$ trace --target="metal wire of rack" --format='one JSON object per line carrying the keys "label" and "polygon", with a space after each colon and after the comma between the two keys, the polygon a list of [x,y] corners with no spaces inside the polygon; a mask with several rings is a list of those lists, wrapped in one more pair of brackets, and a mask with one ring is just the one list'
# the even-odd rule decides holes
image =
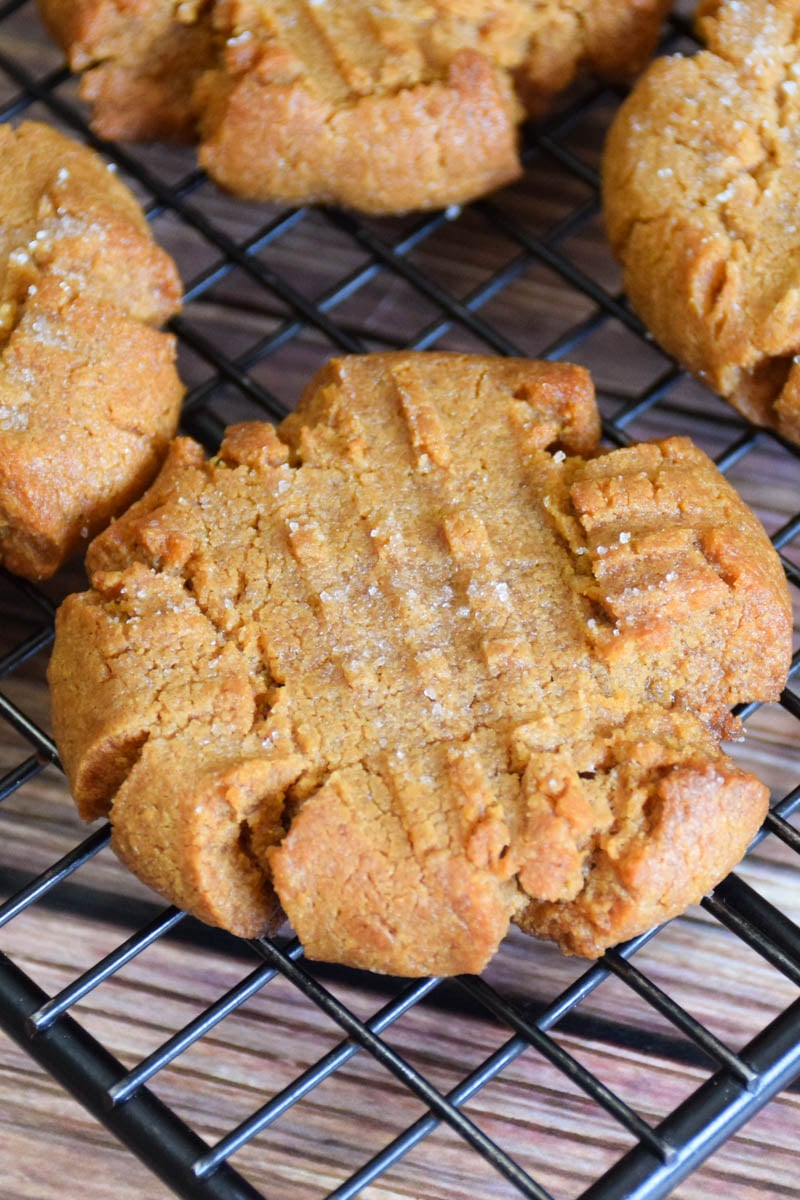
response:
{"label": "metal wire of rack", "polygon": [[[46,991],[9,953],[0,954],[0,1027],[175,1192],[193,1200],[248,1200],[288,1191],[280,1167],[248,1177],[240,1152],[265,1145],[286,1114],[320,1089],[333,1085],[334,1106],[346,1109],[345,1070],[366,1060],[368,1106],[397,1106],[397,1132],[372,1147],[356,1114],[338,1176],[290,1193],[333,1198],[413,1194],[380,1190],[414,1151],[446,1129],[455,1172],[443,1194],[519,1195],[544,1200],[564,1196],[547,1150],[537,1154],[520,1126],[510,1147],[473,1102],[521,1062],[550,1088],[553,1111],[567,1094],[580,1097],[581,1145],[599,1128],[609,1144],[579,1182],[582,1200],[655,1200],[673,1189],[800,1074],[800,933],[784,893],[771,899],[759,889],[758,857],[772,849],[787,876],[797,868],[800,838],[791,821],[800,803],[800,763],[789,753],[800,714],[795,657],[789,686],[770,714],[752,704],[741,711],[776,798],[747,864],[714,889],[665,966],[652,953],[679,923],[646,935],[566,974],[531,943],[504,951],[483,979],[384,981],[304,962],[301,947],[289,938],[237,944],[136,893],[104,897],[90,869],[108,852],[104,826],[75,841],[73,827],[38,852],[40,871],[2,853],[0,924],[8,932],[35,910],[57,916],[65,939],[85,908],[99,907],[111,930],[113,946],[62,985]],[[597,159],[603,131],[620,98],[614,89],[584,89],[544,125],[526,133],[524,182],[462,210],[377,222],[330,209],[280,209],[226,201],[181,151],[103,144],[91,133],[72,78],[40,31],[30,0],[0,3],[0,120],[45,119],[76,134],[111,159],[142,198],[156,234],[175,256],[187,281],[184,313],[172,322],[188,387],[182,427],[214,448],[226,422],[248,416],[280,418],[314,367],[332,352],[394,347],[447,347],[583,361],[598,379],[606,437],[615,443],[690,426],[764,518],[797,599],[800,516],[785,497],[797,494],[800,448],[748,424],[706,395],[654,346],[618,292],[617,278],[598,230]],[[338,1029],[337,1041],[297,1070],[258,1077],[232,1121],[211,1141],[157,1091],[163,1074],[258,998],[268,1006],[274,993],[303,1007],[304,1019]],[[27,702],[32,677],[41,678],[52,637],[53,607],[75,578],[43,590],[2,573],[1,813],[21,839],[34,825],[43,777],[67,806],[45,712]],[[187,947],[195,961],[213,953],[231,957],[237,978],[156,1045],[123,1061],[92,1030],[86,1000],[158,946]],[[775,1003],[738,1049],[739,1033],[697,1017],[681,998],[686,976],[703,975],[708,941],[724,936],[747,1004],[739,950]],[[392,1036],[414,1010],[438,1030],[468,1019],[494,1031],[483,1053],[449,1079]],[[697,1069],[689,1093],[655,1117],[645,1080],[671,1057]],[[585,1047],[612,1043],[638,1063],[630,1100],[606,1083]],[[667,43],[690,46],[686,27],[675,17]],[[417,1195],[433,1195],[417,1177]]]}

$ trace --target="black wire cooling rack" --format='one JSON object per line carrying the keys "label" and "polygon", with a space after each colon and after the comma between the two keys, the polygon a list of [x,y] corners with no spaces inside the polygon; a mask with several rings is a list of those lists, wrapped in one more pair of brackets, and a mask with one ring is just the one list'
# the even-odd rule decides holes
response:
{"label": "black wire cooling rack", "polygon": [[[795,753],[800,702],[790,683],[778,706],[742,709],[752,766],[772,785],[774,805],[749,859],[688,917],[608,953],[597,964],[565,963],[550,948],[512,937],[483,979],[395,981],[307,964],[292,939],[236,943],[121,885],[112,860],[98,877],[91,872],[108,852],[105,826],[75,841],[75,827],[60,816],[55,835],[41,839],[43,780],[59,814],[70,808],[38,690],[52,637],[53,605],[81,580],[68,574],[45,591],[1,574],[0,799],[2,924],[8,934],[36,910],[53,920],[80,973],[49,991],[9,954],[0,954],[0,1027],[177,1194],[197,1200],[254,1200],[261,1196],[520,1196],[643,1200],[667,1195],[800,1073],[800,938],[791,897],[800,839],[791,821],[800,800],[800,756]],[[0,120],[44,119],[79,136],[105,154],[139,193],[159,240],[175,255],[187,283],[185,311],[172,322],[188,387],[183,428],[214,448],[225,423],[249,416],[282,417],[315,367],[332,353],[395,347],[441,347],[572,359],[590,366],[598,382],[607,438],[614,442],[689,429],[761,514],[782,557],[795,598],[798,586],[800,449],[747,424],[697,386],[653,346],[618,292],[618,277],[599,232],[597,165],[603,132],[620,98],[613,89],[584,90],[526,138],[523,182],[466,209],[378,222],[334,210],[269,208],[226,200],[195,167],[191,151],[106,145],[92,136],[71,75],[40,29],[31,2],[0,3]],[[229,1124],[206,1137],[162,1079],[198,1047],[221,1044],[230,1023],[259,1003],[266,1037],[271,1007],[289,1006],[303,1025],[337,1030],[328,1048],[296,1064],[291,1045],[239,1088]],[[92,1023],[92,997],[160,947],[185,954],[201,964],[227,958],[226,982],[149,1048],[112,1054],[115,1034]],[[279,1135],[283,1123],[311,1097],[322,1094],[346,1129],[338,1164],[290,1178],[287,1166],[334,1160],[333,1138]],[[491,1090],[504,1080],[539,1092],[537,1120],[492,1112]],[[111,949],[86,966],[78,945],[81,918],[88,913],[108,926]],[[686,1068],[683,1092],[659,1111],[653,1089],[671,1062]],[[714,994],[741,996],[742,1027],[716,1018]],[[572,1139],[548,1141],[548,1112],[574,1113]],[[612,1057],[631,1067],[625,1099],[603,1081]],[[413,1012],[426,1031],[426,1056],[399,1032]],[[760,1175],[763,1194],[799,1194],[767,1169]],[[560,1189],[558,1162],[586,1160],[567,1190]],[[666,43],[692,49],[687,27],[675,18]],[[435,1149],[405,1183],[402,1169],[426,1143]],[[389,1114],[382,1142],[369,1135],[369,1113]],[[450,1071],[429,1051],[448,1037]],[[354,1063],[362,1099],[353,1103]],[[217,1075],[230,1078],[224,1055]],[[260,1153],[269,1165],[251,1172]]]}

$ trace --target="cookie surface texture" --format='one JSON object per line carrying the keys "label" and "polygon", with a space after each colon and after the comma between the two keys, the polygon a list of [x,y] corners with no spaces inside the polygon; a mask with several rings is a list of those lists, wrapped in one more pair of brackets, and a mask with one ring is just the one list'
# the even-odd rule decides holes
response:
{"label": "cookie surface texture", "polygon": [[223,188],[249,199],[332,202],[375,213],[432,208],[471,199],[518,177],[517,130],[524,115],[538,115],[584,69],[607,78],[628,78],[642,68],[652,52],[668,0],[444,0],[402,0],[379,4],[346,0],[226,0],[139,0],[121,5],[115,0],[38,0],[45,22],[67,53],[73,70],[85,72],[81,94],[92,103],[95,129],[106,137],[199,140],[201,163]]}
{"label": "cookie surface texture", "polygon": [[403,975],[478,971],[492,955],[511,921],[589,956],[693,903],[737,862],[764,815],[767,790],[720,750],[720,735],[737,733],[728,710],[741,699],[776,697],[786,675],[791,625],[785,577],[761,526],[706,457],[683,438],[595,455],[598,421],[590,378],[580,367],[472,356],[398,353],[333,360],[277,432],[267,424],[234,425],[210,462],[193,442],[179,439],[152,490],[89,547],[92,590],[69,598],[60,610],[50,673],[56,738],[80,811],[88,820],[110,812],[116,853],[146,882],[205,920],[249,936],[271,927],[279,902],[311,956]]}
{"label": "cookie surface texture", "polygon": [[172,337],[153,329],[178,308],[181,289],[174,263],[154,242],[135,198],[96,155],[47,126],[27,122],[17,129],[0,125],[0,562],[32,580],[46,577],[151,483],[176,428],[182,390],[174,365],[175,349]]}
{"label": "cookie surface texture", "polygon": [[196,139],[196,122],[191,103],[192,90],[199,76],[214,63],[216,55],[208,5],[200,0],[112,0],[38,0],[39,13],[53,38],[66,52],[71,70],[82,74],[80,96],[92,105],[94,130],[104,138],[116,140],[163,140],[189,144]]}
{"label": "cookie surface texture", "polygon": [[696,29],[708,48],[691,58],[673,57],[656,61],[641,79],[611,127],[604,160],[604,202],[610,239],[623,265],[625,284],[633,306],[665,349],[756,423],[774,427],[789,438],[800,442],[800,226],[800,80],[800,2],[723,2],[700,4]]}

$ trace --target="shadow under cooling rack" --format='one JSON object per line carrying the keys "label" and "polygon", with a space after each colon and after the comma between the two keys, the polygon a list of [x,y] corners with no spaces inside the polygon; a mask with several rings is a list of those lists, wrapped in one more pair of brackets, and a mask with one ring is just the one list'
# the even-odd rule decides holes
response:
{"label": "shadow under cooling rack", "polygon": [[[780,705],[742,709],[749,740],[741,753],[772,787],[773,810],[743,866],[686,918],[607,954],[595,964],[567,963],[549,949],[513,936],[482,979],[395,981],[306,963],[294,940],[235,942],[136,891],[109,855],[107,828],[79,835],[49,732],[44,680],[55,604],[81,581],[71,572],[45,592],[0,573],[2,628],[0,719],[4,954],[0,955],[0,1027],[177,1194],[190,1198],[463,1196],[641,1200],[665,1196],[796,1078],[800,1068],[800,936],[793,890],[800,840],[792,822],[800,797],[796,663]],[[175,256],[186,282],[185,310],[172,322],[188,387],[182,427],[213,449],[230,421],[283,416],[317,366],[334,353],[398,347],[452,349],[576,360],[593,370],[610,443],[686,431],[707,449],[764,520],[797,596],[800,449],[745,423],[689,379],[653,345],[626,305],[600,227],[597,176],[599,146],[619,98],[615,91],[590,89],[526,137],[522,182],[471,206],[430,215],[373,221],[335,210],[270,208],[229,201],[206,181],[188,150],[102,144],[90,132],[71,77],[43,35],[30,2],[0,4],[0,119],[45,119],[81,137],[110,158],[142,199],[158,240]],[[772,1146],[771,1177],[747,1177],[783,1191],[793,1154],[779,1135]],[[146,973],[153,1007],[126,1009]],[[686,47],[686,28],[675,20],[666,43]],[[724,1190],[736,1197],[729,1165]]]}

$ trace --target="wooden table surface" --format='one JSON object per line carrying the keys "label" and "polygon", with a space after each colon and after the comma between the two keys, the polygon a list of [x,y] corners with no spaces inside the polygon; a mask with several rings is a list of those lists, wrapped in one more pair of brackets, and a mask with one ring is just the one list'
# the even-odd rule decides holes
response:
{"label": "wooden table surface", "polygon": [[[327,308],[338,329],[367,348],[411,344],[487,351],[479,323],[443,316],[430,282],[464,302],[484,287],[473,314],[523,353],[537,354],[597,313],[595,298],[564,280],[524,239],[542,237],[587,205],[585,220],[546,243],[561,248],[585,280],[615,296],[620,284],[595,211],[591,177],[614,100],[609,94],[571,127],[563,142],[587,164],[585,180],[561,165],[556,155],[532,152],[521,184],[455,215],[401,253],[405,278],[381,252],[418,228],[414,218],[358,224],[342,214],[306,211],[291,219],[258,260],[313,304],[351,275],[358,283]],[[169,1191],[10,1039],[0,1033],[0,1195],[5,1200],[46,1200],[60,1195],[88,1200],[165,1200]],[[341,1032],[286,981],[276,980],[160,1073],[151,1088],[210,1144],[341,1041]],[[324,1196],[425,1111],[423,1104],[366,1054],[359,1053],[234,1157],[233,1165],[267,1196],[295,1200]],[[227,356],[247,355],[254,342],[274,334],[271,351],[248,375],[261,392],[289,406],[312,371],[337,347],[319,326],[294,319],[292,305],[247,270],[235,269],[199,291],[182,318],[181,368],[192,396],[204,398],[220,421],[258,414],[246,391],[222,383],[208,344]],[[126,1065],[139,1061],[258,965],[252,949],[187,921],[120,970],[71,1010],[83,1026]],[[469,1101],[468,1115],[558,1199],[579,1196],[634,1140],[553,1067],[529,1050]],[[737,1050],[797,998],[797,987],[699,907],[666,928],[636,956],[636,965],[732,1048]],[[612,977],[601,984],[557,1030],[557,1041],[653,1124],[673,1111],[712,1071],[666,1021]],[[58,991],[160,911],[160,903],[104,851],[46,899],[12,920],[0,932],[0,949],[49,994]],[[772,1102],[674,1191],[683,1200],[800,1197],[800,1094],[791,1089]],[[444,1092],[504,1043],[509,1031],[452,992],[411,1009],[386,1033],[387,1041]],[[0,805],[0,889],[9,895],[85,838],[58,768],[50,764]],[[372,1200],[515,1196],[515,1189],[453,1133],[440,1127],[361,1194]],[[574,346],[574,357],[592,368],[607,416],[669,371],[664,357],[620,322],[607,320]],[[193,209],[239,245],[284,213],[227,199],[195,176],[192,151],[153,146],[131,150],[144,169],[171,187],[183,185]],[[723,405],[689,380],[680,380],[665,404],[644,412],[630,426],[631,437],[688,431],[712,454],[720,454],[746,427]],[[544,1007],[587,967],[514,933],[485,975],[500,992]],[[773,532],[798,510],[800,462],[766,436],[733,466],[729,476]],[[777,705],[758,710],[749,723],[747,741],[732,751],[782,797],[800,780],[800,750],[794,718]],[[0,54],[46,82],[49,94],[80,111],[73,81],[57,76],[62,61],[41,30],[32,4],[0,5]],[[796,858],[769,837],[748,857],[739,874],[791,919],[800,919]],[[174,253],[186,280],[193,281],[220,264],[221,250],[169,208],[154,214],[155,235]],[[44,731],[49,730],[46,636],[40,649],[14,664],[3,681],[2,695]],[[48,624],[27,591],[0,577],[0,654],[36,637]],[[325,977],[332,990],[362,1017],[379,1009],[388,995],[382,981],[344,972]],[[18,730],[0,721],[0,776],[28,758],[32,746]],[[10,115],[58,121],[49,104],[12,107],[21,85],[0,70],[0,101]],[[84,584],[80,564],[72,564],[45,590],[53,601]],[[148,189],[133,181],[145,204],[153,204]],[[787,545],[786,558],[797,563],[797,546]]]}

